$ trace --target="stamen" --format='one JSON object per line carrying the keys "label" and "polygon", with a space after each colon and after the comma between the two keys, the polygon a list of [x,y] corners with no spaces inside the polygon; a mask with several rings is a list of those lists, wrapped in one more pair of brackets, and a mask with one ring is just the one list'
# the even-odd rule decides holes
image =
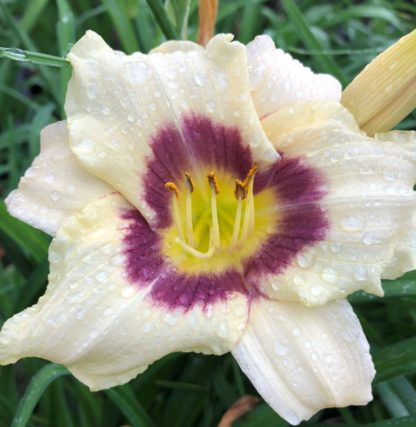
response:
{"label": "stamen", "polygon": [[243,225],[240,240],[244,240],[247,236],[249,231],[254,227],[255,217],[255,211],[253,189],[254,177],[257,170],[257,166],[255,163],[249,171],[246,177],[243,182],[247,194],[245,207]]}
{"label": "stamen", "polygon": [[246,198],[246,190],[244,186],[242,181],[236,179],[235,189],[234,193],[237,200],[237,204],[235,217],[231,242],[230,244],[233,245],[237,243],[241,224],[242,205],[242,201]]}
{"label": "stamen", "polygon": [[246,189],[247,189],[249,183],[252,179],[257,171],[258,167],[257,168],[257,164],[254,163],[253,165],[248,172],[244,180],[243,179],[243,184]]}
{"label": "stamen", "polygon": [[221,247],[220,234],[218,217],[217,204],[216,196],[219,192],[219,188],[218,185],[217,180],[213,172],[212,172],[207,176],[211,191],[211,204],[212,226],[212,234],[213,240],[215,247]]}
{"label": "stamen", "polygon": [[193,247],[197,246],[196,245],[193,229],[192,206],[192,195],[194,188],[191,178],[189,173],[185,173],[185,186],[187,190],[186,195],[186,215],[185,219],[186,227],[186,234],[188,243]]}
{"label": "stamen", "polygon": [[184,240],[184,236],[182,228],[178,199],[179,199],[179,191],[175,183],[171,182],[166,182],[164,187],[173,193],[175,197],[173,197],[173,215],[176,228],[181,239]]}
{"label": "stamen", "polygon": [[177,237],[175,240],[181,247],[195,257],[203,259],[212,257],[213,256],[215,247],[213,243],[213,237],[211,231],[210,234],[210,241],[208,251],[204,253],[197,250],[189,245],[179,238]]}

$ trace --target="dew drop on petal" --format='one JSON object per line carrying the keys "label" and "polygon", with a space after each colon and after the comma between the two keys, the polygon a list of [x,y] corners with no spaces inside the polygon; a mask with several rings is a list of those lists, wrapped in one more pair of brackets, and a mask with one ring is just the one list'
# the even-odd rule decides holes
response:
{"label": "dew drop on petal", "polygon": [[130,298],[131,297],[135,294],[136,290],[133,286],[125,286],[121,291],[121,293],[122,297],[126,298]]}
{"label": "dew drop on petal", "polygon": [[361,218],[352,216],[351,217],[345,218],[341,220],[341,225],[344,230],[349,231],[357,231],[363,228],[363,221]]}
{"label": "dew drop on petal", "polygon": [[313,264],[314,260],[312,255],[311,254],[301,253],[297,256],[297,262],[299,266],[299,267],[304,268],[306,269],[311,267]]}
{"label": "dew drop on petal", "polygon": [[338,277],[336,271],[332,268],[327,268],[322,271],[321,276],[324,281],[328,283],[334,283],[336,282]]}
{"label": "dew drop on petal", "polygon": [[60,194],[57,192],[55,191],[51,193],[50,198],[54,201],[58,201],[60,198]]}
{"label": "dew drop on petal", "polygon": [[90,100],[92,100],[96,98],[97,96],[97,88],[95,84],[89,84],[87,88],[87,95]]}
{"label": "dew drop on petal", "polygon": [[275,354],[280,357],[285,356],[289,353],[290,350],[289,347],[278,341],[276,341],[274,348]]}
{"label": "dew drop on petal", "polygon": [[301,332],[299,328],[293,328],[292,333],[293,336],[297,337],[301,335]]}
{"label": "dew drop on petal", "polygon": [[320,285],[316,284],[313,284],[310,289],[310,292],[312,296],[316,296],[316,297],[321,295],[323,291],[323,289]]}
{"label": "dew drop on petal", "polygon": [[221,322],[219,326],[218,332],[218,336],[222,338],[224,338],[228,337],[230,332],[229,329],[228,324],[225,322]]}
{"label": "dew drop on petal", "polygon": [[367,278],[367,270],[364,266],[360,265],[358,265],[355,267],[354,276],[357,281],[365,281]]}
{"label": "dew drop on petal", "polygon": [[103,283],[107,280],[108,276],[108,274],[104,271],[102,271],[96,274],[96,279],[98,282]]}

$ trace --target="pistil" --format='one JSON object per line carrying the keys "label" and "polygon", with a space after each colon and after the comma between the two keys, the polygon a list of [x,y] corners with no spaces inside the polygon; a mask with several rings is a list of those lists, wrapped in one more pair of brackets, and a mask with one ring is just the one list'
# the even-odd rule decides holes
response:
{"label": "pistil", "polygon": [[207,175],[211,193],[211,205],[212,227],[212,235],[214,246],[218,248],[221,246],[220,235],[219,223],[218,219],[217,200],[217,195],[219,191],[218,183],[214,173],[212,172]]}
{"label": "pistil", "polygon": [[192,195],[194,188],[191,178],[189,173],[185,173],[185,186],[187,190],[186,193],[186,208],[185,206],[186,214],[185,220],[186,226],[186,231],[187,241],[190,246],[194,248],[196,247],[196,245],[193,228],[192,205]]}

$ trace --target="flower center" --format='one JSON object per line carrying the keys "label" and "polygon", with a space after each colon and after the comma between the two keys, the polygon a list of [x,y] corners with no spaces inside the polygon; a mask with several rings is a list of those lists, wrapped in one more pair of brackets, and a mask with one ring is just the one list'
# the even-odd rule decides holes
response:
{"label": "flower center", "polygon": [[172,193],[171,208],[173,223],[163,234],[163,246],[165,254],[171,259],[174,264],[182,270],[191,271],[221,271],[230,267],[230,263],[238,270],[241,266],[241,261],[252,254],[267,234],[273,231],[276,222],[273,201],[274,197],[272,190],[266,190],[257,195],[253,191],[257,165],[252,166],[243,180],[233,178],[229,173],[222,171],[216,173],[212,171],[193,177],[188,173],[184,172],[182,183],[166,182],[164,187]]}

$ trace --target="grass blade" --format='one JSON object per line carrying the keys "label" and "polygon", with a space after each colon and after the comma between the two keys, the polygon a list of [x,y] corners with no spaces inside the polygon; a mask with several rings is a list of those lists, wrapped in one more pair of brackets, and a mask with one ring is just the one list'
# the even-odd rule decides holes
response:
{"label": "grass blade", "polygon": [[103,5],[104,5],[108,12],[120,38],[123,48],[127,53],[132,53],[140,50],[131,20],[130,20],[126,6],[126,2],[119,1],[113,0],[102,0]]}
{"label": "grass blade", "polygon": [[122,388],[116,389],[111,389],[104,391],[107,395],[115,404],[121,411],[126,417],[133,427],[155,427],[155,425],[144,409],[141,406],[138,401],[132,399],[124,392]]}
{"label": "grass blade", "polygon": [[20,401],[12,423],[10,427],[25,427],[27,424],[31,416],[34,409],[42,395],[52,381],[64,375],[70,374],[63,366],[52,364],[48,364],[41,369],[32,379],[23,396]]}
{"label": "grass blade", "polygon": [[301,39],[309,49],[317,52],[321,52],[321,54],[315,57],[320,67],[322,67],[326,72],[331,74],[341,81],[344,86],[347,83],[344,77],[332,59],[332,58],[326,55],[322,52],[322,48],[306,23],[298,7],[293,0],[282,0],[282,5],[286,12],[290,20],[291,20]]}
{"label": "grass blade", "polygon": [[0,58],[7,58],[15,61],[28,62],[35,64],[51,66],[56,67],[70,67],[70,63],[65,58],[57,57],[52,55],[29,51],[18,48],[10,48],[0,47]]}
{"label": "grass blade", "polygon": [[165,8],[160,0],[146,0],[156,20],[167,39],[180,39],[179,35],[172,24],[167,15]]}

